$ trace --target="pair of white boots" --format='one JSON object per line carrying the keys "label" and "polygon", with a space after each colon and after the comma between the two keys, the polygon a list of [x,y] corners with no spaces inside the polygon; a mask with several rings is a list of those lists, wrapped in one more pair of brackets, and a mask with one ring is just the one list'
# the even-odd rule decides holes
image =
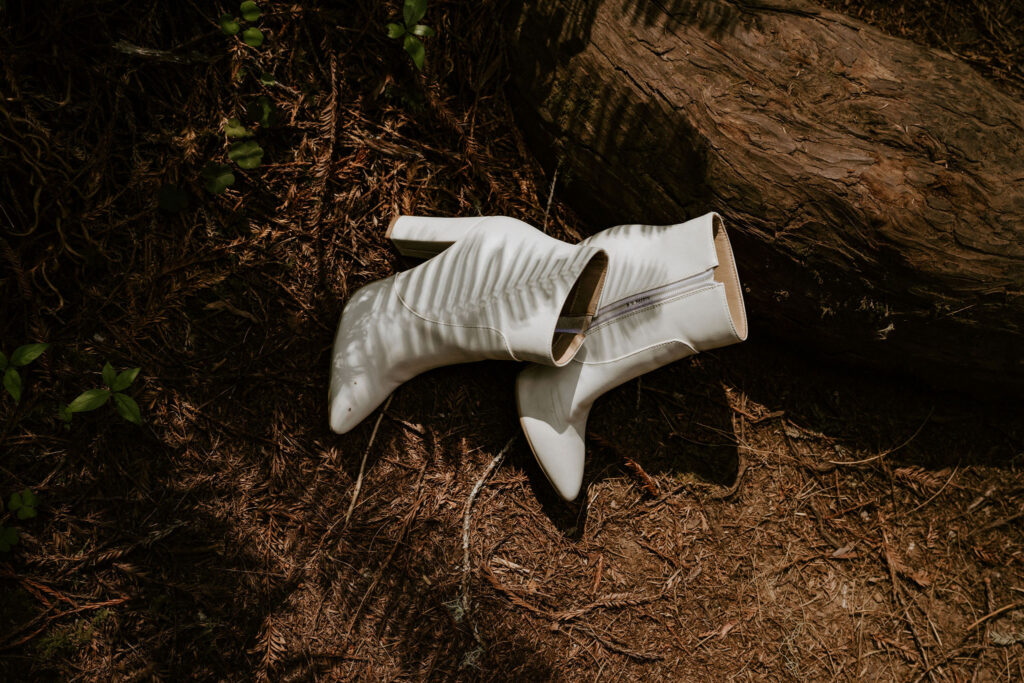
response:
{"label": "pair of white boots", "polygon": [[338,433],[350,431],[402,383],[427,370],[446,365],[486,359],[518,360],[532,363],[517,376],[516,395],[521,424],[542,470],[561,496],[570,501],[578,497],[584,473],[586,423],[593,402],[605,392],[637,376],[693,354],[742,341],[747,337],[746,315],[732,251],[720,216],[710,213],[685,223],[668,226],[624,225],[606,230],[574,246],[552,238],[523,222],[507,217],[447,218],[397,217],[388,229],[388,238],[403,255],[430,259],[418,266],[359,289],[344,309],[334,343],[329,396],[330,427]]}

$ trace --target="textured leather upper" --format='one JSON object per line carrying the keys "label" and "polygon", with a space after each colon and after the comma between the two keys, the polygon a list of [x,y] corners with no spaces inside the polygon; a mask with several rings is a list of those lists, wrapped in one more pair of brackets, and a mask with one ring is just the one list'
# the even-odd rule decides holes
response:
{"label": "textured leather upper", "polygon": [[559,314],[574,285],[597,256],[604,264],[604,253],[593,247],[576,248],[553,239],[522,222],[507,218],[482,218],[451,247],[417,267],[363,287],[353,295],[343,311],[334,343],[329,394],[331,428],[340,433],[350,430],[376,408],[390,392],[415,375],[443,365],[487,359],[527,360],[538,363],[554,364],[552,345]]}
{"label": "textured leather upper", "polygon": [[505,358],[553,364],[551,343],[556,321],[570,291],[587,265],[601,250],[593,247],[577,248],[545,235],[523,221],[501,216],[480,218],[466,236],[424,264],[396,276],[396,293],[409,311],[421,318],[447,326],[464,328],[466,336],[463,346],[491,354],[494,345],[489,334],[477,342],[471,330],[496,330],[505,340]]}

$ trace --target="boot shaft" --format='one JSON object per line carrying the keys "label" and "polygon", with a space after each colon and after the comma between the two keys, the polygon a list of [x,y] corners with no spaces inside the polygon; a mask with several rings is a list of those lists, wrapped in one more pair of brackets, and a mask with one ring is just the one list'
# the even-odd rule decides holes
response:
{"label": "boot shaft", "polygon": [[[607,255],[599,248],[570,246],[546,236],[525,224],[506,217],[452,221],[460,234],[441,253],[417,267],[366,286],[354,293],[343,311],[335,339],[329,393],[331,427],[340,434],[350,430],[378,406],[392,390],[418,374],[445,365],[489,359],[524,360],[551,366],[563,366],[574,357],[597,308],[607,267]],[[418,231],[417,219],[402,217],[391,226],[413,242],[431,244],[434,233]]]}
{"label": "boot shaft", "polygon": [[418,245],[417,252],[425,253],[442,245],[452,244],[426,263],[396,276],[395,291],[403,305],[417,317],[453,328],[485,328],[501,331],[510,359],[562,366],[574,356],[596,311],[607,268],[607,255],[598,247],[575,247],[545,235],[521,221],[506,217],[489,217],[473,219],[427,219],[403,216],[393,224],[390,235],[397,245],[396,234],[401,234],[407,250],[410,243]]}
{"label": "boot shaft", "polygon": [[685,223],[668,226],[625,225],[609,229],[584,241],[589,246],[605,248],[613,257],[598,312],[587,334],[587,342],[577,361],[585,363],[608,363],[659,345],[677,343],[690,348],[692,353],[736,343],[747,338],[747,326],[740,285],[728,236],[718,214],[710,213]]}

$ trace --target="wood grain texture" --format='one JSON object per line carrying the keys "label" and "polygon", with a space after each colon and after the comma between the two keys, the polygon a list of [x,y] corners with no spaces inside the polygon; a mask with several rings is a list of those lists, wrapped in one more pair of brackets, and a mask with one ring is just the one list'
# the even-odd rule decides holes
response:
{"label": "wood grain texture", "polygon": [[1024,105],[948,54],[890,36],[849,18],[799,1],[746,2],[725,0],[532,0],[517,8],[515,67],[518,117],[530,144],[544,163],[559,168],[559,191],[598,229],[617,223],[675,223],[713,209],[722,212],[731,228],[755,335],[774,335],[850,361],[918,375],[936,384],[985,391],[1024,388]]}

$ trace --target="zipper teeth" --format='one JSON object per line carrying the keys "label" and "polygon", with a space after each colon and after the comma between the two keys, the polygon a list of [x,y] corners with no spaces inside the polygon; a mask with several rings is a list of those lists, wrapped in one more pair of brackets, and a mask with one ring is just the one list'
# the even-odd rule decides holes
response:
{"label": "zipper teeth", "polygon": [[[704,271],[671,283],[637,293],[611,303],[599,310],[592,320],[589,329],[608,323],[625,315],[652,306],[689,291],[695,291],[709,285],[713,282],[714,265]],[[577,334],[583,331],[582,328],[563,326],[568,322],[568,318],[560,318],[555,333],[570,333]]]}
{"label": "zipper teeth", "polygon": [[662,302],[687,291],[699,289],[712,283],[714,266],[702,272],[668,284],[640,292],[612,303],[602,308],[592,320],[591,327],[610,322],[622,316]]}

